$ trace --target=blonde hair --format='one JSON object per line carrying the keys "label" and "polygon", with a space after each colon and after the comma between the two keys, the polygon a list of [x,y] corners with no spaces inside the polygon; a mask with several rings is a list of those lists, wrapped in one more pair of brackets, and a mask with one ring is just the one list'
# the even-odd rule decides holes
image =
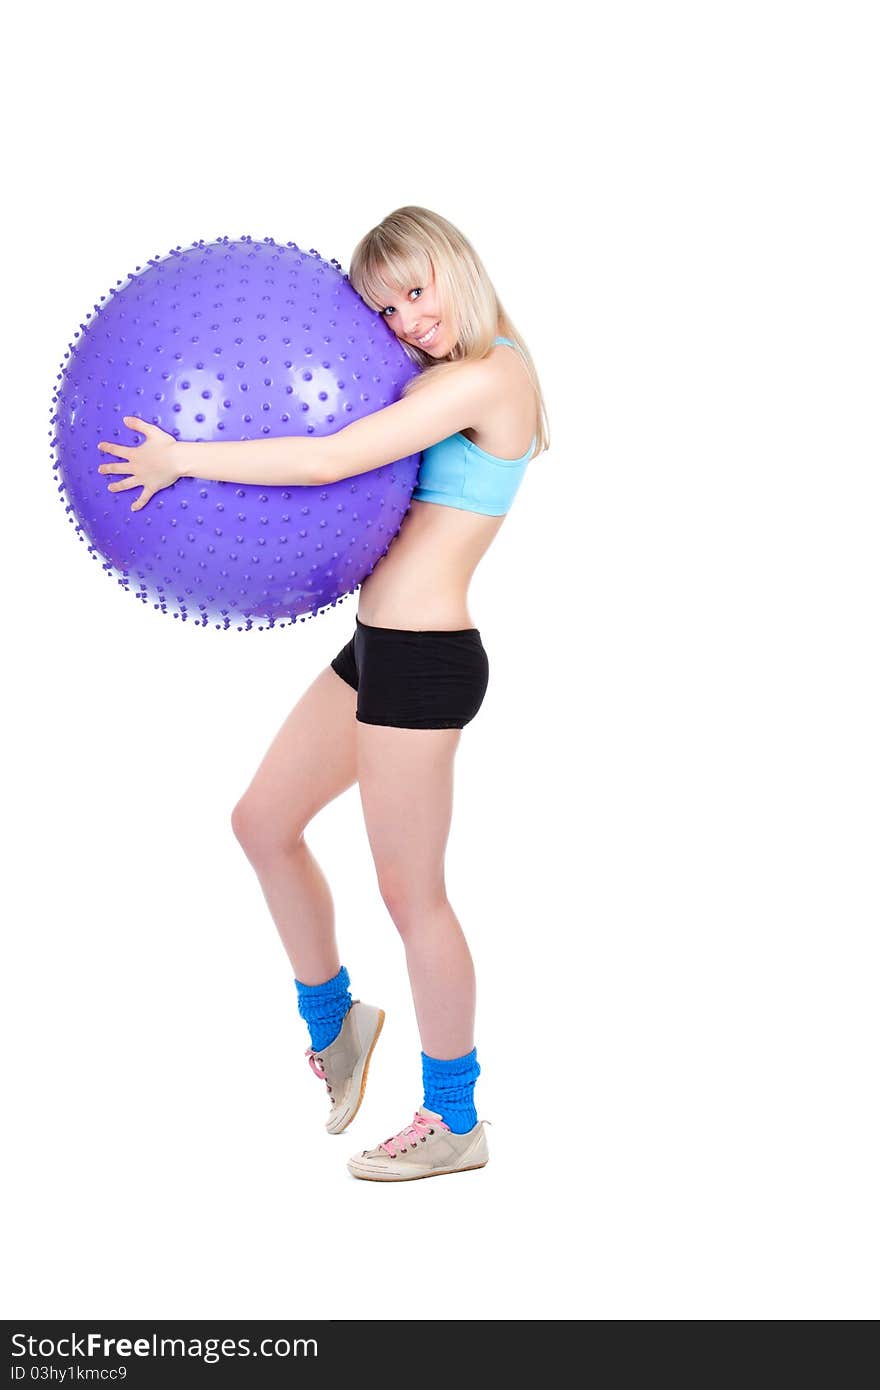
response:
{"label": "blonde hair", "polygon": [[385,306],[387,289],[404,293],[427,282],[432,270],[443,315],[456,337],[456,344],[447,357],[438,361],[415,345],[401,339],[402,347],[423,372],[406,383],[403,394],[408,394],[437,373],[453,369],[458,362],[486,358],[498,334],[515,340],[524,360],[539,404],[534,457],[550,447],[549,425],[543,396],[533,359],[505,309],[479,257],[467,238],[448,220],[424,207],[408,206],[395,209],[361,239],[353,251],[348,277],[354,289],[368,305],[378,312]]}

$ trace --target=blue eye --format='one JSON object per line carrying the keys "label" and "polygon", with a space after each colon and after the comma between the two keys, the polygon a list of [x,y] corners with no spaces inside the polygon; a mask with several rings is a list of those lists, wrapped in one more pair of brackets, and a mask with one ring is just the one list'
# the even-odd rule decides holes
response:
{"label": "blue eye", "polygon": [[[387,316],[389,313],[394,312],[393,306],[387,306],[380,311],[380,316]],[[420,295],[423,291],[420,287],[415,287],[409,291],[409,295],[416,294],[416,293]]]}

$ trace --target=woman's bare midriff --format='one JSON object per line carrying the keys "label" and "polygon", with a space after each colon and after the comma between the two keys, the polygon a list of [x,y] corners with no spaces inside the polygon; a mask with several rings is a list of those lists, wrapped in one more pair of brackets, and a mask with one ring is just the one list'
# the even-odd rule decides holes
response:
{"label": "woman's bare midriff", "polygon": [[430,502],[413,501],[386,553],[360,586],[358,616],[363,623],[373,626],[414,630],[452,630],[476,627],[468,606],[468,590],[473,573],[504,521],[504,516],[491,517]]}

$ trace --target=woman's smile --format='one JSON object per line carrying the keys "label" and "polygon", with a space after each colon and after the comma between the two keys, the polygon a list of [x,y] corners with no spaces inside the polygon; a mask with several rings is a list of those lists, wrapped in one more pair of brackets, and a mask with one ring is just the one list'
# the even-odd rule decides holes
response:
{"label": "woman's smile", "polygon": [[433,342],[441,321],[437,321],[429,331],[423,336],[414,340],[423,348],[428,346]]}

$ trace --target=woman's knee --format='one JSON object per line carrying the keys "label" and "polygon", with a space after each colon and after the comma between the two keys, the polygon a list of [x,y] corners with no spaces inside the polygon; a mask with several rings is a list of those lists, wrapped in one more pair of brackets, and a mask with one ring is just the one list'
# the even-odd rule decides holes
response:
{"label": "woman's knee", "polygon": [[428,914],[445,904],[447,900],[442,876],[438,876],[433,882],[421,876],[416,879],[407,865],[392,864],[385,866],[377,866],[377,877],[380,894],[389,913],[402,936],[406,936],[422,922]]}
{"label": "woman's knee", "polygon": [[236,804],[231,814],[231,823],[234,834],[248,857],[252,859],[257,859],[291,851],[301,843],[305,825],[299,817],[279,819],[276,808],[270,806],[257,796],[246,794]]}

